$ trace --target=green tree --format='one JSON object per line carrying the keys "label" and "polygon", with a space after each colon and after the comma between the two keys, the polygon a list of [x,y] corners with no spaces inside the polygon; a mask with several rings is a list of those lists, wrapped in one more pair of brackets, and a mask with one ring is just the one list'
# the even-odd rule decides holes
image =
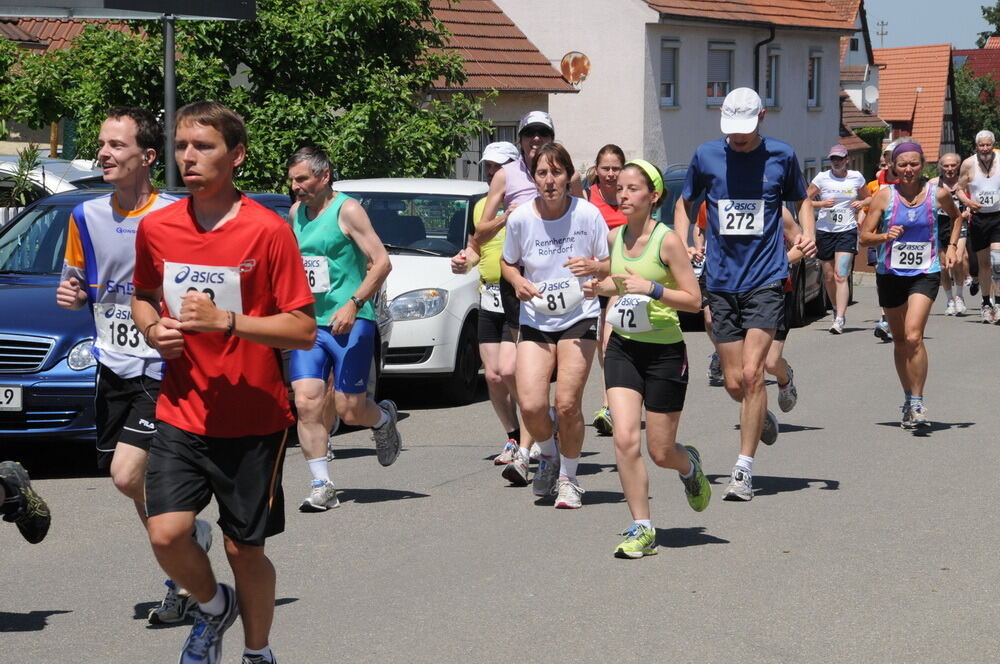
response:
{"label": "green tree", "polygon": [[[449,36],[426,0],[258,0],[255,22],[201,21],[176,22],[177,104],[213,98],[238,111],[247,121],[249,137],[248,158],[239,176],[241,187],[277,191],[285,189],[285,160],[296,149],[309,142],[327,148],[341,176],[446,176],[469,139],[487,126],[481,119],[481,100],[457,92],[432,98],[428,90],[460,84],[465,78],[460,57],[444,48]],[[73,117],[79,122],[81,157],[96,154],[96,135],[108,106],[122,103],[162,109],[162,26],[155,22],[132,22],[132,31],[123,33],[100,26],[89,27],[68,50],[53,54],[22,53],[12,85],[0,86],[0,99],[6,91],[20,103],[10,116],[37,128],[58,117]],[[4,57],[0,50],[0,76]]]}
{"label": "green tree", "polygon": [[957,149],[961,156],[970,156],[975,150],[975,134],[984,128],[1000,134],[1000,106],[998,106],[997,83],[991,75],[977,78],[966,64],[955,70],[954,76],[955,90],[954,104],[956,109],[959,123],[956,139]]}
{"label": "green tree", "polygon": [[980,33],[976,43],[977,48],[983,48],[990,36],[1000,36],[1000,0],[997,0],[995,5],[991,7],[987,5],[981,6],[982,15],[986,22],[993,26],[993,30],[986,31]]}

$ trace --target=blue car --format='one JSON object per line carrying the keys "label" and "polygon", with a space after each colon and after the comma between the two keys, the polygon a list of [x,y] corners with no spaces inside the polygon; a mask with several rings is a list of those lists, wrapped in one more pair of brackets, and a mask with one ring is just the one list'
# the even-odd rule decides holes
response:
{"label": "blue car", "polygon": [[[20,439],[53,440],[93,439],[94,434],[95,361],[91,352],[94,334],[94,323],[90,308],[72,311],[56,306],[55,293],[62,269],[68,218],[74,207],[83,201],[108,193],[91,189],[56,194],[37,201],[0,229],[0,417],[0,440]],[[291,203],[287,194],[249,194],[253,198],[284,217]]]}

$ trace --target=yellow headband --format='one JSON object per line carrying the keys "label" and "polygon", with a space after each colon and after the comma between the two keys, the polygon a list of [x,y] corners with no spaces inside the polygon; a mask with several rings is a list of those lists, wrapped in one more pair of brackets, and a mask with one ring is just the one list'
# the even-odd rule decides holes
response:
{"label": "yellow headband", "polygon": [[652,181],[654,189],[662,196],[664,193],[664,186],[662,176],[659,170],[654,165],[647,161],[642,159],[634,159],[626,163],[625,166],[634,165],[641,169],[649,178]]}

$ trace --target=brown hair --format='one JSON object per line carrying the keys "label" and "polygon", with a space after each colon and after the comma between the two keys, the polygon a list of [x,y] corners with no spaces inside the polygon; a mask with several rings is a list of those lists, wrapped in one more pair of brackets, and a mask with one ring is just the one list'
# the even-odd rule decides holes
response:
{"label": "brown hair", "polygon": [[[641,174],[650,192],[657,191],[653,181],[648,172],[637,164],[632,162],[628,162],[621,171],[630,170],[634,170]],[[669,194],[668,190],[664,187],[664,192],[660,195],[658,199],[651,207],[651,211],[655,211],[660,208]],[[660,171],[654,164],[648,164],[658,172]],[[661,174],[661,182],[662,180],[662,172]]]}
{"label": "brown hair", "polygon": [[570,156],[567,150],[559,143],[551,142],[543,145],[538,149],[530,167],[530,172],[533,178],[534,178],[540,158],[545,157],[549,159],[550,163],[557,164],[565,169],[570,179],[576,173]]}
{"label": "brown hair", "polygon": [[614,155],[618,157],[623,166],[626,162],[625,155],[620,147],[614,144],[608,144],[599,149],[595,161],[595,165],[599,164],[602,157],[606,155]]}
{"label": "brown hair", "polygon": [[159,155],[164,145],[164,137],[162,127],[151,112],[145,109],[129,106],[120,106],[109,109],[106,118],[118,120],[125,116],[132,119],[136,126],[136,141],[138,146],[144,150],[153,149]]}
{"label": "brown hair", "polygon": [[247,148],[248,140],[245,124],[241,116],[219,102],[211,101],[201,101],[188,104],[177,111],[175,122],[175,129],[184,123],[192,123],[212,127],[221,133],[229,151],[241,144]]}

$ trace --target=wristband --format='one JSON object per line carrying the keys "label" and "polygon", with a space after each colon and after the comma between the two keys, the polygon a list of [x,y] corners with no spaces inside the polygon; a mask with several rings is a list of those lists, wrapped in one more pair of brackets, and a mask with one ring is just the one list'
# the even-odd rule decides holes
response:
{"label": "wristband", "polygon": [[664,286],[658,282],[652,281],[650,290],[649,294],[653,299],[658,301],[662,298],[664,291]]}
{"label": "wristband", "polygon": [[228,325],[225,334],[226,337],[230,337],[234,335],[235,329],[236,319],[236,315],[234,311],[228,311]]}
{"label": "wristband", "polygon": [[160,321],[154,321],[146,326],[143,331],[142,335],[148,345],[152,348],[148,335],[149,330],[156,325]]}

